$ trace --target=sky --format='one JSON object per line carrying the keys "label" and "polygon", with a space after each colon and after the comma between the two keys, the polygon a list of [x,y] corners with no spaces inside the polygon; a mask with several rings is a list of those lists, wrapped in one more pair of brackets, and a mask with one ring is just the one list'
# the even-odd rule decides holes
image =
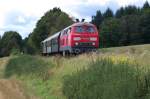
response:
{"label": "sky", "polygon": [[139,7],[142,7],[145,2],[146,1],[148,1],[150,4],[150,0],[4,0],[0,0],[0,35],[3,35],[5,31],[9,31],[11,30],[19,32],[22,37],[24,38],[28,36],[33,30],[35,27],[36,23],[44,14],[46,12],[51,9],[55,7],[58,7],[63,11],[69,14],[70,17],[73,17],[81,19],[85,17],[86,21],[90,21],[92,15],[95,15],[97,10],[101,10],[103,13],[108,7],[110,8],[115,12],[117,9],[123,6],[124,7],[128,5],[135,5]]}

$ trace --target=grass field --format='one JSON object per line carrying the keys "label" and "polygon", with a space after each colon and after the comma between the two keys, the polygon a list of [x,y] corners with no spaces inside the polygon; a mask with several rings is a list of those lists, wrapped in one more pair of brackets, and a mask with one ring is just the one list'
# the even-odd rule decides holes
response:
{"label": "grass field", "polygon": [[[23,55],[13,56],[2,58],[0,58],[0,78],[9,80],[13,79],[19,82],[19,86],[22,86],[24,91],[24,95],[28,96],[28,99],[78,99],[75,97],[70,97],[74,92],[79,99],[90,99],[89,96],[95,96],[97,92],[102,91],[99,85],[100,81],[104,88],[108,84],[110,85],[106,92],[107,93],[102,94],[102,99],[109,99],[108,94],[115,95],[115,97],[111,99],[123,99],[125,98],[116,98],[119,92],[119,95],[125,96],[129,94],[129,93],[124,93],[129,90],[125,87],[133,86],[131,93],[134,93],[134,91],[138,91],[138,94],[142,94],[144,97],[138,99],[148,99],[150,81],[149,83],[149,77],[147,86],[145,84],[145,80],[142,80],[148,75],[149,71],[150,63],[149,58],[150,60],[150,45],[148,44],[146,45],[129,46],[123,47],[109,48],[99,49],[99,53],[84,54],[72,57],[52,56],[47,57],[37,56]],[[136,78],[135,76],[129,76],[133,74],[140,73],[138,77],[140,83],[140,87],[136,87],[137,80],[130,80]],[[102,76],[106,82],[101,82],[96,75],[106,75]],[[123,71],[125,66],[126,66],[126,72],[129,71],[129,75],[128,74],[124,75],[118,71]],[[105,68],[100,67],[106,64],[106,70],[103,74],[99,72]],[[79,90],[73,91],[77,86],[78,82],[81,86]],[[123,80],[116,77],[120,77],[127,82],[123,84],[118,82]],[[132,99],[132,94],[128,97],[124,97],[127,99]],[[115,83],[118,89],[114,91],[115,86],[113,86]],[[97,85],[100,90],[96,89],[93,85]],[[92,92],[85,90],[90,89],[96,90]],[[92,67],[99,71],[93,72]],[[90,93],[88,97],[83,93]],[[114,76],[109,78],[108,76],[112,75]],[[86,82],[89,84],[87,88]],[[78,96],[86,96],[82,98]],[[121,88],[127,89],[125,91]],[[123,66],[124,63],[128,64]],[[138,73],[137,70],[137,66],[138,68]],[[117,68],[113,66],[119,67]],[[112,67],[113,69],[109,69]],[[121,74],[122,76],[118,76]],[[72,86],[71,88],[68,86]],[[86,86],[83,88],[81,87]],[[126,84],[126,86],[123,85]],[[103,63],[105,64],[100,64]]]}

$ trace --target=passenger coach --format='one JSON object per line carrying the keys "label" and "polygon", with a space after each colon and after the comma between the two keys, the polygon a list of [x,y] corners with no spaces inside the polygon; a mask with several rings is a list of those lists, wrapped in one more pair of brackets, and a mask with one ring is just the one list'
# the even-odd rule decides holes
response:
{"label": "passenger coach", "polygon": [[76,54],[86,52],[92,51],[96,51],[96,50],[99,46],[99,37],[97,28],[93,24],[85,22],[77,22],[79,23],[74,23],[74,24],[60,31],[49,37],[43,41],[42,42],[42,54],[60,53],[63,53],[63,55],[70,53],[74,53]]}

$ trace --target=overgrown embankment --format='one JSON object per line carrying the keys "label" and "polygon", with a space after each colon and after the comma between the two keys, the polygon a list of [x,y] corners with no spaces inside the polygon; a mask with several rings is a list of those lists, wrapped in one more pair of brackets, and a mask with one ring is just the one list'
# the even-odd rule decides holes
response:
{"label": "overgrown embankment", "polygon": [[[142,45],[140,46],[136,46],[116,48],[100,49],[100,54],[85,54],[73,57],[50,56],[48,57],[35,56],[25,55],[12,56],[7,58],[0,59],[0,76],[2,80],[8,80],[8,82],[14,82],[18,85],[17,90],[22,90],[23,96],[28,97],[25,99],[91,99],[91,97],[94,99],[102,98],[103,99],[109,99],[111,96],[111,99],[149,99],[150,78],[149,75],[150,75],[149,68],[150,66],[148,57],[150,57],[150,45]],[[11,87],[15,89],[17,87]]]}

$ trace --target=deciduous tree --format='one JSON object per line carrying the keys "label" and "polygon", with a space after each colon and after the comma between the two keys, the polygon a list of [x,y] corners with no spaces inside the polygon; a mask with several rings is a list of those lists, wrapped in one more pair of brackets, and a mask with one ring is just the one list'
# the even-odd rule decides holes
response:
{"label": "deciduous tree", "polygon": [[35,28],[31,34],[28,40],[29,40],[28,42],[32,48],[33,48],[37,51],[35,52],[39,52],[40,51],[40,47],[41,41],[48,37],[49,36],[57,32],[66,27],[72,23],[73,23],[72,19],[69,16],[69,15],[64,12],[60,11],[62,10],[58,8],[53,8],[53,9],[45,13],[37,23]]}
{"label": "deciduous tree", "polygon": [[10,55],[10,54],[13,48],[14,49],[18,49],[20,52],[22,48],[22,38],[19,33],[18,33],[15,31],[7,31],[7,33],[6,31],[2,37],[1,42],[1,50],[0,55],[2,56],[6,56]]}

